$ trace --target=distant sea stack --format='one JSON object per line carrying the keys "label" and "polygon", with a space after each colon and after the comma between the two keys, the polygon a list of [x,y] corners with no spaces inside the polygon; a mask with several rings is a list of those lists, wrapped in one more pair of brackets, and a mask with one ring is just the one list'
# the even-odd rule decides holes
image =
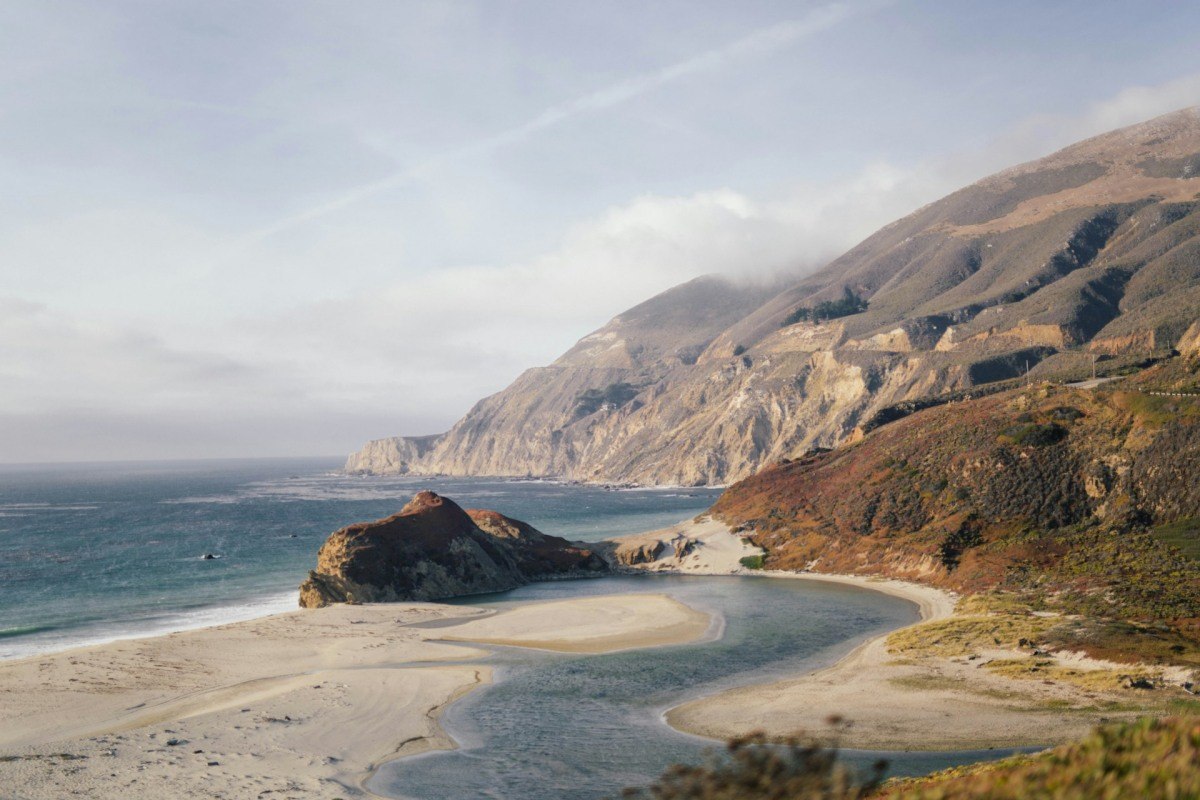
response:
{"label": "distant sea stack", "polygon": [[538,579],[587,576],[607,572],[608,566],[600,556],[559,537],[546,535],[525,523],[488,510],[464,510],[454,502],[431,491],[421,491],[395,515],[377,521],[350,525],[331,534],[319,551],[317,567],[300,586],[300,607],[315,608],[335,603],[425,601],[512,589]]}
{"label": "distant sea stack", "polygon": [[1081,379],[1113,370],[1118,360],[1130,362],[1200,348],[1195,324],[1200,317],[1200,109],[1189,109],[1075,144],[1055,154],[993,175],[891,223],[815,273],[756,286],[710,276],[677,286],[621,314],[549,365],[529,370],[499,394],[483,399],[443,436],[376,440],[348,460],[351,473],[540,476],[595,482],[685,485],[733,483],[774,462],[845,443],[863,423],[895,406],[1020,378]]}

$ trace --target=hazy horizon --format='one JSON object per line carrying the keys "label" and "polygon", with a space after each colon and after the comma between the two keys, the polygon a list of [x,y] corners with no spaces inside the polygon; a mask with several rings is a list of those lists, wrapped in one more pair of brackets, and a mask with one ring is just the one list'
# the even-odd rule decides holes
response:
{"label": "hazy horizon", "polygon": [[480,398],[503,388],[524,369],[550,361],[615,314],[681,282],[709,272],[744,277],[817,267],[887,222],[984,175],[1098,133],[1200,103],[1199,7],[1107,3],[926,5],[892,2],[608,5],[582,8],[551,3],[174,4],[51,2],[0,7],[5,113],[0,118],[0,162],[11,186],[0,227],[0,442],[0,462],[9,464],[318,456],[349,452],[368,439],[442,432]]}

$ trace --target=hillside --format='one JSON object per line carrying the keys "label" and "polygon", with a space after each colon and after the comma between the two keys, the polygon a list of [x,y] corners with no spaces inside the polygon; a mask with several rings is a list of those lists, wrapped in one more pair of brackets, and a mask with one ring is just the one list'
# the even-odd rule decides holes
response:
{"label": "hillside", "polygon": [[700,278],[637,306],[585,338],[552,365],[527,371],[505,390],[482,401],[441,437],[379,439],[349,458],[348,471],[563,477],[577,480],[666,484],[718,484],[738,480],[766,464],[846,441],[861,423],[894,404],[1012,379],[1031,369],[1036,376],[1076,374],[1126,358],[1168,353],[1200,314],[1200,109],[1189,109],[1094,138],[982,180],[889,225],[816,273],[781,286],[744,287],[719,278]]}
{"label": "hillside", "polygon": [[[769,467],[727,489],[711,512],[767,550],[766,568],[884,575],[911,579],[971,594],[1006,593],[1006,604],[1073,615],[1092,621],[1056,631],[1062,644],[1111,656],[1159,655],[1186,666],[1200,665],[1200,425],[1200,354],[1174,358],[1124,379],[1090,389],[1038,384],[927,409],[883,426],[849,446]],[[1133,627],[1108,629],[1098,619]]]}

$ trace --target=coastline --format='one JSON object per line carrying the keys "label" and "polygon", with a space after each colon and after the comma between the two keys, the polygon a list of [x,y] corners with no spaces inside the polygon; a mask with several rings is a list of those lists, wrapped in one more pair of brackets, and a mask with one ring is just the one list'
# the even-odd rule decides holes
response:
{"label": "coastline", "polygon": [[662,595],[614,595],[520,605],[495,613],[468,606],[415,603],[344,606],[294,611],[221,626],[78,648],[0,663],[0,773],[11,796],[28,800],[48,800],[79,792],[98,797],[255,797],[268,790],[292,797],[375,797],[365,786],[379,766],[396,758],[455,746],[437,720],[449,703],[491,680],[491,668],[479,662],[491,653],[475,644],[446,641],[456,621],[473,626],[471,634],[567,651],[602,652],[700,639],[714,622],[706,615]]}
{"label": "coastline", "polygon": [[[487,644],[578,653],[602,653],[704,640],[720,631],[721,620],[660,594],[631,594],[521,604],[496,612],[467,606],[401,603],[300,610],[189,631],[136,638],[0,662],[0,772],[17,799],[47,800],[77,791],[127,798],[250,796],[284,787],[291,797],[376,797],[365,787],[383,763],[456,744],[437,722],[450,703],[491,680]],[[868,750],[975,750],[1046,745],[1077,736],[1095,725],[1095,714],[1063,706],[1063,691],[1036,682],[984,676],[968,659],[895,659],[886,646],[894,630],[861,643],[829,668],[771,683],[745,686],[688,701],[664,711],[663,721],[680,731],[718,740],[762,729],[769,734],[821,733],[829,716],[838,715],[854,723],[837,734],[840,746]],[[914,603],[921,621],[896,630],[953,620],[956,598],[946,591],[905,581],[864,576],[765,571],[744,566],[741,559],[760,551],[719,522],[704,518],[609,541],[613,555],[624,546],[663,541],[657,556],[624,571],[688,575],[739,575],[837,583],[875,591]]]}
{"label": "coastline", "polygon": [[[291,589],[274,593],[248,596],[235,603],[206,606],[166,613],[159,619],[140,626],[130,625],[128,630],[114,630],[110,632],[90,632],[89,628],[78,629],[77,637],[47,641],[38,639],[35,632],[32,642],[17,641],[7,649],[0,644],[0,666],[13,661],[125,641],[134,641],[250,621],[289,612],[298,607],[298,590]],[[37,631],[49,634],[61,631],[68,632],[70,628],[48,628]]]}
{"label": "coastline", "polygon": [[[647,544],[663,543],[657,558],[626,566],[626,570],[681,574],[737,574],[850,585],[907,600],[917,605],[920,621],[870,638],[827,668],[781,680],[739,687],[686,701],[663,712],[663,721],[678,731],[720,741],[760,731],[775,737],[824,735],[832,718],[847,721],[832,734],[842,748],[887,751],[942,751],[1042,747],[1080,738],[1101,722],[1129,719],[1155,711],[1156,701],[1129,689],[1099,689],[1083,680],[1034,680],[1006,676],[982,669],[994,660],[1029,659],[1029,652],[988,647],[969,657],[948,657],[928,654],[900,657],[889,650],[889,637],[927,625],[931,641],[942,634],[938,626],[957,624],[956,595],[934,587],[883,577],[748,569],[740,558],[762,552],[718,522],[706,516],[657,531],[609,541],[614,553],[646,552]],[[1137,668],[1064,654],[1042,654],[1052,662],[1115,679]]]}

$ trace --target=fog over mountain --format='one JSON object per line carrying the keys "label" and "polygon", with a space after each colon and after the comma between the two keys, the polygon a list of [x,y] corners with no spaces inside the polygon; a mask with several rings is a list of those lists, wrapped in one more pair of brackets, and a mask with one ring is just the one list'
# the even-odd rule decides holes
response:
{"label": "fog over mountain", "polygon": [[[700,274],[726,274],[755,292],[780,275],[798,276],[821,267],[882,225],[1000,168],[1049,153],[1078,139],[1200,102],[1200,62],[1192,36],[1200,11],[1172,4],[1149,16],[1120,4],[1029,4],[1000,13],[983,3],[936,9],[903,3],[656,4],[653,9],[601,7],[567,13],[555,5],[289,4],[286,12],[234,3],[154,8],[62,2],[0,8],[5,114],[0,117],[0,166],[8,179],[0,226],[0,461],[341,453],[379,435],[436,433],[530,366],[547,363],[616,314]],[[1122,47],[1095,47],[1135,28]]]}

